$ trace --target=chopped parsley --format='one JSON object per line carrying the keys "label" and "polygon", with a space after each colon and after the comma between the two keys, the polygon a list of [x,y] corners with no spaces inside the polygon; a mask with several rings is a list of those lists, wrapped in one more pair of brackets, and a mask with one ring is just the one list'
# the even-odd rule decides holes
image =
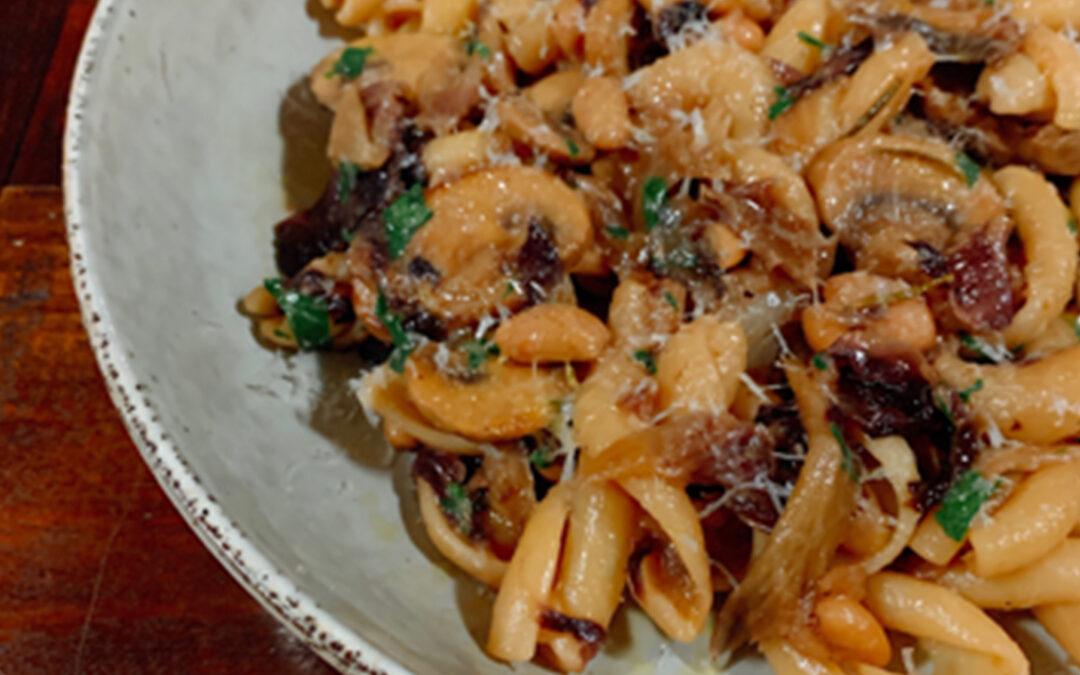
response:
{"label": "chopped parsley", "polygon": [[606,233],[613,238],[617,239],[624,240],[629,238],[630,233],[627,229],[620,226],[612,225],[605,226]]}
{"label": "chopped parsley", "polygon": [[957,151],[955,157],[956,164],[962,173],[969,188],[974,186],[977,182],[981,172],[979,165],[969,156],[962,151]]}
{"label": "chopped parsley", "polygon": [[651,351],[643,349],[633,352],[633,359],[642,364],[650,375],[655,375],[657,372],[657,368],[654,357]]}
{"label": "chopped parsley", "polygon": [[392,259],[396,259],[402,255],[411,239],[418,230],[432,218],[433,213],[424,200],[423,189],[420,184],[415,184],[407,191],[386,208],[382,216],[389,243],[389,252]]}
{"label": "chopped parsley", "polygon": [[553,464],[553,460],[547,456],[545,452],[541,449],[535,449],[529,456],[529,461],[538,469],[545,469],[549,467]]}
{"label": "chopped parsley", "polygon": [[1080,341],[1080,316],[1071,316],[1067,314],[1062,317],[1071,328],[1078,341]]}
{"label": "chopped parsley", "polygon": [[342,230],[341,234],[342,238],[347,244],[351,244],[356,237],[356,233],[353,231]]}
{"label": "chopped parsley", "polygon": [[773,90],[776,96],[776,100],[770,107],[768,111],[769,120],[774,120],[795,104],[796,99],[785,86],[775,86]]}
{"label": "chopped parsley", "polygon": [[944,496],[940,509],[935,514],[935,518],[947,535],[955,541],[960,542],[964,540],[971,522],[983,505],[1000,485],[1000,480],[992,484],[976,471],[970,470],[959,477]]}
{"label": "chopped parsley", "polygon": [[472,516],[473,506],[465,489],[460,483],[450,483],[446,489],[446,496],[441,498],[439,503],[444,512],[453,519],[463,534],[470,535],[472,528]]}
{"label": "chopped parsley", "polygon": [[664,300],[677,312],[679,311],[679,306],[677,301],[670,291],[664,291],[663,296]]}
{"label": "chopped parsley", "polygon": [[355,189],[360,171],[360,167],[355,163],[348,161],[341,161],[338,168],[337,185],[337,194],[339,202],[345,202]]}
{"label": "chopped parsley", "polygon": [[350,79],[356,78],[361,75],[365,67],[367,58],[374,52],[373,48],[369,47],[346,47],[341,56],[326,73],[326,77],[330,78],[336,75],[340,75]]}
{"label": "chopped parsley", "polygon": [[841,468],[854,482],[859,482],[859,476],[856,467],[854,454],[847,444],[839,427],[836,423],[830,423],[830,430],[833,436],[839,445],[843,457]]}
{"label": "chopped parsley", "polygon": [[955,418],[950,405],[942,396],[939,392],[934,392],[933,397],[934,404],[936,408],[943,413],[950,424],[955,424]]}
{"label": "chopped parsley", "polygon": [[572,140],[566,137],[564,140],[568,148],[570,158],[578,157],[580,150],[576,143]]}
{"label": "chopped parsley", "polygon": [[490,49],[476,38],[470,38],[466,43],[466,53],[471,56],[475,54],[485,59],[490,57],[491,53]]}
{"label": "chopped parsley", "polygon": [[992,360],[983,348],[982,344],[972,336],[966,333],[962,333],[960,336],[961,342],[964,347],[981,358],[985,359]]}
{"label": "chopped parsley", "polygon": [[317,349],[330,341],[331,322],[326,301],[321,298],[314,298],[295,290],[285,289],[281,279],[265,279],[264,286],[273,297],[284,315],[300,348],[304,350]]}
{"label": "chopped parsley", "polygon": [[505,299],[511,296],[515,291],[515,286],[513,282],[508,282],[505,289],[503,294],[502,299]]}
{"label": "chopped parsley", "polygon": [[811,364],[819,371],[824,371],[828,369],[828,364],[823,354],[819,353],[815,353],[811,360]]}
{"label": "chopped parsley", "polygon": [[1067,226],[1069,231],[1071,235],[1076,236],[1078,232],[1078,225],[1076,217],[1071,217],[1067,222]]}
{"label": "chopped parsley", "polygon": [[393,371],[399,373],[404,372],[405,364],[414,347],[413,339],[404,328],[401,318],[390,312],[385,295],[380,290],[375,307],[375,312],[377,317],[389,333],[394,348],[389,358],[388,363]]}
{"label": "chopped parsley", "polygon": [[830,47],[828,44],[804,31],[799,31],[797,34],[798,39],[810,46],[822,51],[828,50]]}
{"label": "chopped parsley", "polygon": [[983,379],[979,378],[970,386],[959,392],[959,397],[964,403],[968,403],[973,394],[983,389],[984,383]]}
{"label": "chopped parsley", "polygon": [[470,340],[462,345],[462,350],[467,354],[467,361],[468,369],[471,373],[475,371],[487,360],[492,357],[498,357],[501,353],[498,345],[484,338]]}
{"label": "chopped parsley", "polygon": [[648,230],[652,230],[656,225],[660,224],[666,207],[668,185],[663,178],[656,176],[650,176],[645,182],[642,189],[643,199],[642,204],[645,223]]}

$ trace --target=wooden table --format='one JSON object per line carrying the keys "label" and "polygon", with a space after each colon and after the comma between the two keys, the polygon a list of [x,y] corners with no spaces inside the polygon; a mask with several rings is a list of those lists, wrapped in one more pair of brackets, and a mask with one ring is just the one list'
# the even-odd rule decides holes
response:
{"label": "wooden table", "polygon": [[32,673],[328,673],[333,672],[243,591],[189,530],[143,464],[109,400],[82,327],[69,275],[59,184],[59,148],[67,90],[82,35],[96,0],[0,0],[0,187],[0,272],[0,674]]}

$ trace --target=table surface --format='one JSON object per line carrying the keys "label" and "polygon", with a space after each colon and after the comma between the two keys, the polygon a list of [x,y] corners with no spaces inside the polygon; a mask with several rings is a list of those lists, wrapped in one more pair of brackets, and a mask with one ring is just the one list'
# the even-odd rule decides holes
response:
{"label": "table surface", "polygon": [[59,161],[64,105],[80,41],[96,0],[0,0],[0,187],[0,272],[0,674],[30,673],[328,673],[333,672],[254,601],[206,551],[169,502],[138,455],[108,397],[82,327],[68,269],[68,254],[63,227]]}

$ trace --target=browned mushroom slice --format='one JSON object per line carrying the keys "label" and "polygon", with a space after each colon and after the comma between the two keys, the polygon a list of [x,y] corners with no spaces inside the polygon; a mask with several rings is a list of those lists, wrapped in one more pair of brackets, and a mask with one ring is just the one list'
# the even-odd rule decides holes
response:
{"label": "browned mushroom slice", "polygon": [[923,241],[940,250],[957,233],[972,234],[983,225],[1005,215],[1005,204],[989,182],[979,178],[971,186],[955,151],[943,142],[900,136],[876,135],[863,140],[850,139],[836,143],[824,150],[809,167],[807,175],[816,197],[823,220],[855,254],[857,267],[889,276],[897,275],[910,277],[919,273],[918,254],[907,242]]}
{"label": "browned mushroom slice", "polygon": [[435,360],[437,349],[433,343],[411,355],[406,371],[406,381],[410,399],[426,418],[438,427],[476,440],[493,441],[516,439],[539,431],[548,425],[554,413],[551,401],[569,394],[569,385],[563,367],[549,369],[515,365],[498,360],[487,361],[479,370],[461,373],[440,369]]}
{"label": "browned mushroom slice", "polygon": [[915,4],[907,0],[886,0],[885,2],[869,3],[857,11],[854,21],[868,23],[877,33],[913,32],[921,36],[936,55],[950,61],[973,63],[996,60],[1015,51],[1022,41],[1022,30],[1018,23],[1008,15],[991,6],[965,10],[958,10]]}
{"label": "browned mushroom slice", "polygon": [[808,94],[801,92],[799,82],[786,90],[780,90],[770,111],[774,136],[772,150],[793,158],[797,164],[807,160],[828,144],[840,138],[873,135],[907,105],[914,84],[924,78],[936,61],[923,38],[908,31],[873,53],[851,74],[824,85]]}
{"label": "browned mushroom slice", "polygon": [[578,130],[557,120],[553,120],[544,115],[540,108],[523,95],[512,95],[501,100],[495,105],[495,110],[504,130],[511,138],[520,143],[559,161],[575,164],[587,164],[595,158],[595,151],[593,147]]}
{"label": "browned mushroom slice", "polygon": [[[403,297],[411,297],[425,311],[452,326],[469,324],[494,313],[500,305],[515,308],[527,299],[535,302],[550,297],[565,277],[564,270],[572,268],[593,242],[593,229],[586,206],[578,193],[554,175],[531,167],[499,167],[470,174],[457,181],[428,191],[426,202],[433,213],[432,218],[416,232],[404,252],[388,274],[388,278],[412,277],[399,290]],[[415,259],[422,259],[427,275],[408,274]]]}

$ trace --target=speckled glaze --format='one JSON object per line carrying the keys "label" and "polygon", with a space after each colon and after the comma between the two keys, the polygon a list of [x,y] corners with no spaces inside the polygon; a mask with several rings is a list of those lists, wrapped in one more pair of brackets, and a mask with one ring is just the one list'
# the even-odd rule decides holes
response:
{"label": "speckled glaze", "polygon": [[[250,593],[326,660],[346,673],[506,673],[482,653],[491,594],[452,570],[427,541],[415,509],[406,460],[393,457],[354,405],[348,381],[357,375],[358,363],[343,355],[285,357],[258,346],[236,308],[239,297],[266,276],[273,275],[270,225],[283,215],[283,145],[278,126],[282,99],[334,42],[309,15],[318,3],[299,0],[101,0],[82,52],[73,87],[64,150],[66,214],[73,274],[87,330],[113,399],[147,464],[199,537]],[[705,637],[690,645],[666,646],[640,612],[622,611],[613,623],[609,648],[589,671],[595,673],[715,673],[707,664]],[[769,671],[760,661],[742,661],[732,672],[751,674]],[[518,673],[547,672],[525,665]]]}

